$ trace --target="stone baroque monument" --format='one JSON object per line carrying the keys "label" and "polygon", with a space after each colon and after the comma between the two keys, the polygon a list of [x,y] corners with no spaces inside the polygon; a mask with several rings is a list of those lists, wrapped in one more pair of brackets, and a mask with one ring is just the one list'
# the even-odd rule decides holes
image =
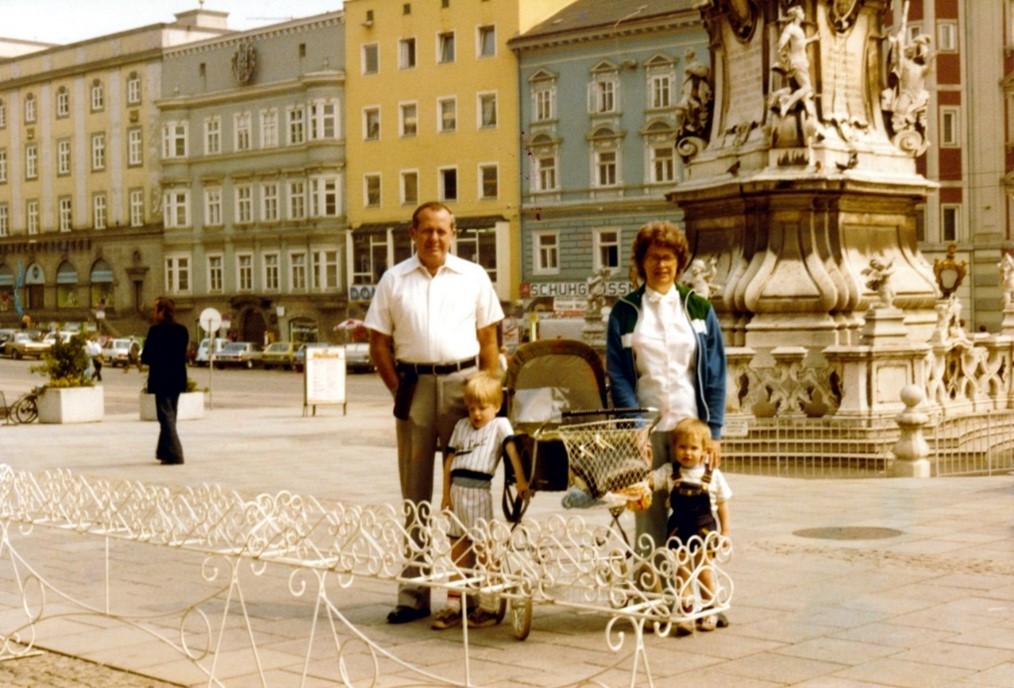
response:
{"label": "stone baroque monument", "polygon": [[[698,4],[712,45],[711,85],[695,90],[709,95],[705,127],[699,114],[677,142],[687,172],[669,199],[680,206],[694,257],[716,268],[714,283],[722,286],[710,295],[723,322],[728,346],[751,348],[761,361],[771,362],[770,352],[788,342],[806,348],[806,364],[825,363],[837,347],[882,348],[876,337],[886,334],[889,346],[908,348],[910,342],[926,343],[936,323],[937,290],[932,269],[917,249],[914,209],[935,185],[916,172],[915,156],[925,149],[925,72],[932,58],[925,40],[908,43],[906,26],[891,34],[883,27],[891,0],[699,0]],[[894,396],[915,372],[906,364],[893,387]]]}

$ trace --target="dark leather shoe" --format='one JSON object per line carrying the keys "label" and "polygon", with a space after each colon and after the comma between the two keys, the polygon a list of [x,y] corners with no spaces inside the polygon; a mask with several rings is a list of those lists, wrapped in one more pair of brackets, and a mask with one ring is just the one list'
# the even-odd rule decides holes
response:
{"label": "dark leather shoe", "polygon": [[159,459],[159,463],[162,465],[181,465],[184,463],[184,459],[174,460],[167,460]]}
{"label": "dark leather shoe", "polygon": [[387,615],[387,622],[391,624],[403,624],[427,617],[431,614],[429,609],[418,609],[402,605],[399,605]]}

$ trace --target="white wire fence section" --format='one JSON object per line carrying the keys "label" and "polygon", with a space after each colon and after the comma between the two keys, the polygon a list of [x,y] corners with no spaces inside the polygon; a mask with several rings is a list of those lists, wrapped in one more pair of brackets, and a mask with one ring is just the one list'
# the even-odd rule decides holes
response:
{"label": "white wire fence section", "polygon": [[[247,498],[214,485],[174,488],[131,481],[111,482],[60,471],[35,474],[0,465],[0,659],[17,658],[44,644],[47,629],[82,618],[142,633],[189,665],[208,686],[379,685],[395,679],[415,685],[481,685],[495,676],[473,662],[467,622],[461,627],[462,650],[453,670],[437,672],[414,651],[414,664],[385,646],[385,636],[355,617],[355,589],[379,582],[410,581],[474,596],[503,620],[518,639],[524,639],[533,622],[533,607],[548,605],[605,618],[604,643],[614,660],[585,677],[570,676],[559,685],[606,686],[619,675],[624,685],[653,685],[645,631],[663,635],[730,608],[734,585],[722,567],[732,554],[730,542],[714,533],[675,549],[660,547],[643,558],[634,553],[616,523],[591,526],[580,517],[551,516],[510,526],[502,521],[482,522],[466,532],[473,545],[475,566],[463,567],[451,559],[450,516],[422,508],[329,503],[287,492]],[[296,624],[302,649],[285,661],[276,650],[280,626]],[[409,579],[401,574],[410,561],[422,572]]]}

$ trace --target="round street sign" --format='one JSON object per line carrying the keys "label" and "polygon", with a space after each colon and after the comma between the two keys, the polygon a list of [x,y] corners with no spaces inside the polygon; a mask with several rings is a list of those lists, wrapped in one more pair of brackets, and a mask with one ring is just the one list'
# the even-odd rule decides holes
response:
{"label": "round street sign", "polygon": [[220,313],[217,309],[209,307],[204,309],[201,313],[199,317],[200,326],[206,333],[211,334],[215,332],[221,327],[222,321],[222,317]]}

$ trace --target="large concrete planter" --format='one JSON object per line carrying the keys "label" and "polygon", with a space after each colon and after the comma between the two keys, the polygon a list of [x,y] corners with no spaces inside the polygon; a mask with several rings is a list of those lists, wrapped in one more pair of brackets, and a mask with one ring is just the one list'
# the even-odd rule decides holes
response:
{"label": "large concrete planter", "polygon": [[104,415],[104,393],[102,385],[92,387],[48,388],[39,395],[37,402],[40,423],[60,424],[97,422],[102,420]]}
{"label": "large concrete planter", "polygon": [[[204,392],[197,391],[180,394],[177,412],[177,421],[203,418],[204,412]],[[157,421],[155,406],[154,395],[141,391],[139,402],[139,413],[141,421]]]}

